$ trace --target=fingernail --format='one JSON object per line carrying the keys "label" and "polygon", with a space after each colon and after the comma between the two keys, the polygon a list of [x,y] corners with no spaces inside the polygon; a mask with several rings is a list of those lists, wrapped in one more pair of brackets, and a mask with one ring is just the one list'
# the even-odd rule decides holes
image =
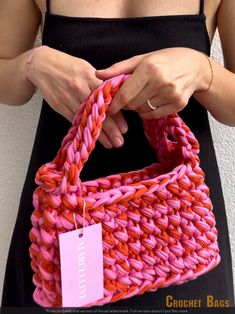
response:
{"label": "fingernail", "polygon": [[126,126],[125,126],[121,128],[121,132],[124,133],[126,133],[128,131],[128,127]]}
{"label": "fingernail", "polygon": [[112,148],[113,147],[111,143],[110,142],[106,142],[105,145],[106,148]]}
{"label": "fingernail", "polygon": [[121,138],[117,137],[115,138],[114,139],[114,145],[117,146],[121,146],[123,144],[123,140]]}

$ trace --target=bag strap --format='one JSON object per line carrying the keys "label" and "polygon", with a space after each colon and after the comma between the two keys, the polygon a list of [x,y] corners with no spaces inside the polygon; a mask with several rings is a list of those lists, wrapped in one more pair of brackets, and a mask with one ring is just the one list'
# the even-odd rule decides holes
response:
{"label": "bag strap", "polygon": [[177,157],[181,155],[183,159],[182,162],[187,159],[191,164],[193,169],[198,161],[199,147],[199,143],[190,129],[182,120],[177,113],[158,119],[149,119],[143,120],[143,124],[146,136],[149,142],[153,148],[156,152],[157,158],[161,164],[170,165],[174,164],[174,159],[179,161]]}
{"label": "bag strap", "polygon": [[[91,93],[91,94],[80,106],[78,111],[74,117],[72,125],[67,134],[62,141],[61,146],[55,158],[50,162],[40,167],[36,175],[36,183],[40,185],[44,184],[45,191],[52,191],[56,194],[66,193],[68,189],[71,190],[80,188],[80,196],[82,188],[79,177],[84,165],[85,164],[94,148],[102,127],[102,123],[106,116],[105,114],[114,96],[118,91],[123,83],[131,76],[122,74],[105,81]],[[193,168],[198,165],[199,159],[197,155],[199,152],[199,144],[194,135],[179,116],[175,113],[158,119],[149,119],[143,120],[143,124],[146,135],[151,145],[156,151],[157,158],[163,163],[176,157],[176,154],[181,154],[182,158],[182,164],[186,160],[190,163]],[[173,139],[168,139],[170,135]]]}

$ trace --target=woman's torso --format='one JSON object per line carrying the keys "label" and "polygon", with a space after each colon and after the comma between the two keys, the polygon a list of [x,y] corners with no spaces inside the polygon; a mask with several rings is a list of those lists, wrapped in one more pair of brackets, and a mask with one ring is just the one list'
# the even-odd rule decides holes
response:
{"label": "woman's torso", "polygon": [[[42,39],[42,43],[75,56],[85,59],[98,69],[104,68],[120,60],[126,59],[134,55],[169,47],[189,47],[210,54],[210,43],[207,34],[212,38],[215,30],[215,18],[220,0],[205,0],[205,11],[199,10],[201,0],[104,0],[100,1],[90,0],[51,0],[51,13],[47,11]],[[185,285],[159,289],[157,293],[149,293],[108,305],[112,307],[118,306],[127,307],[145,306],[145,308],[156,308],[165,307],[165,296],[169,294],[180,300],[183,294],[185,299],[204,299],[207,294],[223,299],[233,298],[231,256],[229,248],[229,239],[224,202],[216,158],[206,109],[192,97],[186,107],[179,114],[190,128],[200,143],[200,152],[201,166],[206,175],[206,182],[210,188],[211,198],[214,205],[214,212],[216,216],[222,260],[219,266],[207,275]],[[32,272],[28,253],[29,241],[28,235],[31,228],[30,218],[33,210],[32,203],[32,194],[36,186],[34,179],[36,172],[41,165],[52,160],[56,155],[63,139],[71,125],[63,116],[55,112],[44,99],[42,106],[33,149],[23,191],[22,197],[11,247],[3,298],[3,305],[16,304],[26,306],[36,306],[31,297],[35,287],[32,282]],[[117,173],[140,169],[156,161],[156,155],[150,147],[143,130],[141,119],[135,111],[122,110],[129,129],[125,135],[125,141],[122,148],[107,150],[98,141],[94,150],[86,163],[81,175],[82,182]],[[46,7],[46,0],[34,0],[40,8],[44,22]],[[102,19],[84,18],[85,17],[103,17]],[[126,17],[137,17],[143,17],[134,19],[126,19]],[[204,21],[204,15],[199,13],[204,12],[207,17]],[[176,15],[173,19],[166,15]],[[23,287],[18,290],[14,287]],[[142,16],[153,16],[148,18]]]}
{"label": "woman's torso", "polygon": [[[156,9],[144,14],[137,10],[133,13],[120,18],[107,13],[102,0],[102,8],[106,13],[101,14],[97,1],[97,13],[92,9],[85,9],[70,11],[62,6],[63,1],[47,0],[46,14],[41,43],[79,58],[84,59],[97,69],[105,68],[116,62],[127,59],[135,55],[172,47],[188,47],[210,54],[210,42],[205,22],[204,0],[191,0],[195,5],[195,11],[188,7],[183,12],[170,10],[168,1],[168,11],[161,14]],[[97,177],[128,170],[139,169],[157,159],[150,149],[145,137],[140,117],[133,111],[124,110],[123,113],[129,127],[125,140],[125,145],[117,150],[106,150],[97,142],[96,148],[81,174],[83,180],[90,180],[93,176]],[[208,139],[205,147],[201,147],[201,155],[208,149],[208,141],[212,144],[207,113],[206,109],[192,97],[185,109],[180,112],[181,117],[190,127],[199,140]],[[69,123],[58,114],[53,111],[44,101],[42,109],[42,121],[45,134],[51,132],[51,124],[59,135],[57,144],[53,138],[49,146],[53,146],[55,154],[61,140],[68,130]],[[141,138],[144,154],[139,154],[138,145]],[[70,6],[77,4],[76,0],[70,0]],[[155,3],[163,5],[161,0]],[[138,4],[135,0],[129,2]]]}
{"label": "woman's torso", "polygon": [[[69,7],[67,0],[58,0],[54,1],[51,1],[51,13],[68,16],[87,17],[124,17],[147,16],[175,15],[188,14],[198,14],[199,10],[200,1],[196,0],[178,0],[173,2],[172,0],[128,0],[117,0],[113,1],[107,0],[69,0]],[[212,41],[216,27],[216,16],[221,0],[214,0],[212,1],[204,0],[204,12],[206,16],[206,25],[211,42]],[[43,29],[46,7],[46,0],[34,0],[34,1],[40,10],[42,15],[42,27]]]}

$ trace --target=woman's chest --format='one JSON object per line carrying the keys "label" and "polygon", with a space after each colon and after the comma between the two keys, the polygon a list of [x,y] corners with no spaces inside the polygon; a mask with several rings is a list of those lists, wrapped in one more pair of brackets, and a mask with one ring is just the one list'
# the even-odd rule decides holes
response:
{"label": "woman's chest", "polygon": [[[100,0],[50,0],[50,11],[52,14],[56,14],[68,16],[87,17],[110,17],[117,18],[121,17],[150,16],[179,15],[190,14],[199,14],[201,0],[179,0],[175,1],[171,0]],[[208,0],[204,0],[204,10],[206,17],[207,15],[206,24],[210,39],[212,40],[216,27],[216,14],[221,0],[216,0],[212,1]],[[44,14],[46,10],[46,0],[34,0],[36,4],[39,8],[42,14],[42,26],[44,23]]]}
{"label": "woman's chest", "polygon": [[[59,14],[73,16],[85,16],[108,17],[128,17],[132,16],[155,15],[162,15],[185,14],[198,14],[200,5],[200,0],[176,0],[178,1],[169,0],[101,0],[50,0],[51,11]],[[42,11],[45,9],[45,0],[34,0]]]}

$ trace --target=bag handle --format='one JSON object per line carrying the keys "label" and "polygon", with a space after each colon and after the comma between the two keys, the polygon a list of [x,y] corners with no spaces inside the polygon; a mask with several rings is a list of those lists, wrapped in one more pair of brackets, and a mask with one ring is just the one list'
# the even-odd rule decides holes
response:
{"label": "bag handle", "polygon": [[[80,106],[78,111],[74,117],[72,124],[67,134],[62,141],[61,146],[56,156],[52,161],[41,166],[36,174],[35,181],[38,185],[43,185],[44,190],[56,194],[67,193],[68,191],[74,191],[81,195],[81,182],[79,177],[84,165],[94,148],[102,127],[102,123],[106,117],[106,112],[114,96],[118,91],[123,83],[127,80],[130,74],[121,74],[105,81],[93,91],[90,95]],[[176,153],[182,155],[182,164],[186,159],[194,168],[199,162],[199,158],[197,155],[199,152],[199,144],[196,138],[177,113],[156,119],[147,119],[143,120],[143,125],[146,136],[154,149],[155,149],[158,160],[166,164],[171,159],[176,158]],[[169,135],[173,139],[168,139]]]}

